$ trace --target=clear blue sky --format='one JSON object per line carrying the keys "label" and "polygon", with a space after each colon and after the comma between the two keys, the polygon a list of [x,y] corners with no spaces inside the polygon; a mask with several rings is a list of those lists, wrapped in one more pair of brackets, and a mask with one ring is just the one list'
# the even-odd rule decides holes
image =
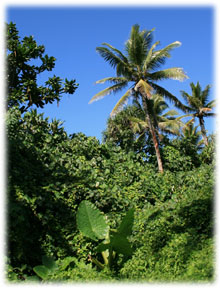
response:
{"label": "clear blue sky", "polygon": [[[7,21],[16,23],[21,37],[33,35],[38,44],[44,45],[49,56],[53,56],[57,59],[55,68],[51,73],[46,73],[39,78],[39,83],[46,81],[48,76],[56,75],[62,78],[75,79],[80,84],[75,94],[69,96],[64,94],[58,108],[56,103],[46,105],[44,109],[37,110],[47,116],[65,121],[64,126],[68,134],[82,132],[89,136],[95,136],[101,140],[101,132],[105,129],[107,118],[123,92],[115,95],[109,95],[98,101],[88,105],[89,100],[98,92],[105,88],[104,84],[94,84],[96,80],[115,75],[114,70],[98,54],[95,49],[104,42],[109,43],[120,50],[124,50],[124,43],[128,39],[132,25],[139,24],[142,30],[156,28],[154,35],[154,42],[160,40],[159,49],[177,40],[182,42],[182,46],[172,51],[172,57],[168,59],[163,68],[176,67],[183,67],[189,78],[183,82],[173,80],[163,81],[158,83],[180,98],[180,89],[190,93],[190,83],[199,81],[203,89],[210,83],[213,87],[210,94],[210,100],[215,99],[214,80],[214,46],[214,33],[215,23],[214,16],[215,12],[213,7],[192,6],[186,7],[165,6],[121,7],[90,7],[64,6],[57,7],[53,6],[43,7],[7,6]],[[214,119],[206,120],[206,127],[209,132],[214,131]]]}

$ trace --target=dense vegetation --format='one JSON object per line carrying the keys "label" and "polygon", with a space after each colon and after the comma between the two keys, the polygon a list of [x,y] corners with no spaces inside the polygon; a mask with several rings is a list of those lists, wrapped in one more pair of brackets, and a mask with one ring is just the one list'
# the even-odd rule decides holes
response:
{"label": "dense vegetation", "polygon": [[[214,277],[214,237],[213,232],[214,224],[213,217],[215,152],[214,136],[208,136],[206,146],[201,139],[201,133],[191,120],[183,126],[179,125],[179,133],[174,137],[162,135],[168,128],[161,129],[164,125],[155,125],[163,167],[163,173],[158,172],[158,163],[151,131],[148,126],[138,122],[138,130],[134,117],[141,119],[142,112],[137,104],[128,107],[109,120],[102,144],[94,137],[88,137],[82,133],[67,135],[61,121],[48,119],[28,107],[37,103],[30,102],[23,91],[23,83],[13,87],[13,97],[9,97],[6,121],[8,142],[7,237],[8,241],[7,258],[7,278],[11,281],[78,281],[82,282],[103,281],[212,281]],[[101,219],[104,231],[104,235],[100,226],[85,232],[85,222],[80,224],[80,214],[86,215],[84,211]],[[172,121],[176,119],[164,120],[163,109],[152,109],[152,113],[161,110],[157,115],[158,123]],[[43,106],[48,102],[41,86],[41,102]],[[17,95],[24,95],[24,101],[15,101]],[[15,31],[15,27],[10,23],[8,32]],[[73,93],[77,87],[73,86],[68,92]],[[22,51],[21,44],[17,43],[18,51]],[[20,83],[24,72],[19,71]],[[75,85],[73,80],[67,82]],[[52,100],[58,99],[55,95]]]}

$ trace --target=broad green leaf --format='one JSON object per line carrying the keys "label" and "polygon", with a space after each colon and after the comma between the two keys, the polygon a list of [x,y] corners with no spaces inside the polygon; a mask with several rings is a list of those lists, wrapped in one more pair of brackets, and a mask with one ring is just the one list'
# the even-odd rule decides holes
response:
{"label": "broad green leaf", "polygon": [[111,239],[111,245],[114,251],[115,251],[120,254],[127,255],[125,256],[130,256],[132,253],[133,252],[131,246],[129,242],[125,236],[119,234],[115,234]]}
{"label": "broad green leaf", "polygon": [[71,264],[69,263],[76,262],[76,258],[74,257],[67,257],[65,258],[64,258],[60,264],[62,268],[60,269],[64,270]]}
{"label": "broad green leaf", "polygon": [[38,265],[40,266],[35,266],[33,269],[34,271],[41,279],[46,280],[49,273],[49,269],[46,267],[42,265]]}
{"label": "broad green leaf", "polygon": [[104,239],[108,233],[109,227],[105,221],[104,217],[101,213],[93,204],[86,200],[85,200],[80,203],[77,213],[76,217],[78,229],[86,236],[94,240],[100,239]]}
{"label": "broad green leaf", "polygon": [[110,243],[104,244],[106,243],[101,243],[96,247],[96,251],[100,253],[104,251],[105,251],[111,247]]}
{"label": "broad green leaf", "polygon": [[43,256],[42,257],[42,261],[43,265],[47,267],[48,269],[52,270],[56,268],[57,266],[55,260],[51,257],[45,255]]}
{"label": "broad green leaf", "polygon": [[131,235],[132,232],[132,228],[134,220],[134,210],[133,208],[129,210],[126,214],[124,218],[123,218],[121,223],[118,229],[118,232],[120,235],[127,236]]}
{"label": "broad green leaf", "polygon": [[40,282],[40,281],[39,277],[35,276],[28,276],[27,278],[26,276],[26,281]]}

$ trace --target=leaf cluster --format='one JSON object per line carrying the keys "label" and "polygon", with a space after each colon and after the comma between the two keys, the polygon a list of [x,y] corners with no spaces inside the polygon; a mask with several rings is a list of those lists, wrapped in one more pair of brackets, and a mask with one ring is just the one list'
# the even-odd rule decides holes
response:
{"label": "leaf cluster", "polygon": [[63,93],[73,94],[78,86],[75,79],[71,80],[65,79],[65,82],[58,76],[49,77],[44,85],[38,85],[38,76],[45,71],[52,71],[55,66],[56,57],[49,57],[45,52],[45,47],[42,45],[38,45],[32,36],[26,37],[20,40],[19,34],[15,24],[11,22],[12,23],[7,24],[7,83],[8,92],[7,107],[10,108],[17,106],[19,107],[22,113],[28,110],[28,108],[34,105],[37,107],[43,108],[45,104],[52,103],[55,101],[59,102]]}

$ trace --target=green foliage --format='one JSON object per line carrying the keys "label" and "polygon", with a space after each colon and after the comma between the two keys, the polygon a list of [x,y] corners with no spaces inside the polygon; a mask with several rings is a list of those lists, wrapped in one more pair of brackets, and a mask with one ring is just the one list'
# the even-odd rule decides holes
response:
{"label": "green foliage", "polygon": [[[38,76],[45,71],[52,71],[55,66],[56,59],[45,54],[45,47],[42,45],[38,45],[31,35],[20,40],[19,34],[15,24],[11,23],[7,24],[7,57],[8,71],[7,75],[8,95],[8,109],[16,106],[20,107],[20,111],[23,112],[27,111],[29,107],[34,106],[43,108],[45,104],[54,102],[55,100],[59,102],[63,93],[73,94],[78,86],[75,80],[68,80],[66,78],[64,84],[60,77],[55,76],[51,77],[46,81],[44,87],[37,84]],[[40,65],[32,65],[36,63],[40,62]]]}
{"label": "green foliage", "polygon": [[[91,274],[90,280],[119,279],[152,281],[161,280],[171,281],[180,279],[185,281],[210,280],[213,276],[213,247],[211,243],[213,224],[212,215],[213,211],[212,202],[214,186],[212,161],[205,164],[195,167],[189,158],[188,165],[178,148],[170,151],[169,158],[176,151],[168,165],[176,165],[176,170],[170,166],[163,174],[157,173],[153,167],[141,159],[140,155],[133,152],[126,153],[119,147],[99,143],[95,138],[86,136],[80,133],[68,136],[58,120],[49,121],[33,111],[26,113],[22,118],[18,109],[11,109],[7,116],[9,160],[8,165],[9,176],[8,189],[8,255],[10,259],[9,279],[18,281],[34,275],[29,268],[20,272],[13,267],[21,267],[24,263],[30,267],[42,266],[41,254],[52,255],[60,261],[70,257],[77,259],[77,264],[71,264],[63,270],[57,270],[47,279],[83,281],[87,274]],[[76,211],[83,200],[89,201],[108,216],[108,225],[114,229],[118,229],[119,233],[111,233],[110,242],[97,243],[93,240],[82,236],[76,225]],[[99,262],[103,261],[101,253],[110,249],[116,250],[118,256],[113,261],[112,267],[113,275],[104,270],[98,271],[90,260],[95,258]],[[209,255],[204,263],[202,259],[206,250]],[[131,231],[131,225],[134,212],[134,225]],[[132,205],[135,209],[126,213]],[[197,250],[202,252],[201,259]],[[197,270],[195,278],[192,273]],[[123,258],[126,252],[128,259]],[[129,235],[129,242],[125,239]]]}
{"label": "green foliage", "polygon": [[212,164],[214,162],[215,164],[216,145],[215,134],[209,136],[209,138],[208,145],[204,147],[204,148],[199,156],[200,156],[200,161],[203,163]]}
{"label": "green foliage", "polygon": [[118,146],[127,151],[142,152],[146,144],[146,140],[145,137],[138,137],[138,134],[133,131],[132,123],[130,119],[132,117],[137,116],[138,110],[137,106],[132,105],[134,106],[128,106],[120,112],[116,114],[114,118],[109,118],[107,121],[107,127],[105,131],[103,131],[103,141],[107,143],[111,143]]}
{"label": "green foliage", "polygon": [[55,270],[50,270],[47,277],[46,282],[55,282],[59,281],[72,282],[81,282],[81,281],[85,282],[89,282],[93,281],[94,282],[106,280],[107,281],[113,281],[111,272],[107,270],[98,271],[93,267],[91,263],[85,263],[82,261],[78,261],[77,258],[73,257],[65,257],[64,259],[60,259],[55,262],[56,266]]}
{"label": "green foliage", "polygon": [[[144,148],[133,143],[130,150],[131,134],[122,133],[126,125],[116,116],[112,122],[113,127],[118,126],[120,131],[112,141],[108,139],[103,145],[94,137],[88,137],[81,133],[67,135],[61,121],[54,119],[50,121],[35,110],[23,113],[30,104],[19,89],[27,89],[26,84],[19,83],[22,79],[13,78],[19,85],[13,82],[16,87],[7,112],[6,122],[8,142],[7,237],[7,277],[9,281],[41,281],[42,283],[56,281],[149,281],[213,281],[214,269],[213,215],[215,151],[214,139],[210,139],[208,146],[200,149],[196,139],[189,136],[171,140],[165,137],[160,145],[165,168],[164,174],[157,173],[154,147],[150,139]],[[20,43],[15,26],[9,25],[12,41],[8,42],[15,55],[8,54],[11,62],[15,61],[17,53],[22,56],[24,52],[34,57],[40,54],[39,46],[33,49],[33,39],[25,39],[23,43],[29,48]],[[152,69],[156,63],[153,59],[162,61],[169,51],[176,43],[156,54],[148,59]],[[54,60],[40,53],[43,63],[42,70],[53,68]],[[59,90],[60,80],[55,78],[46,84]],[[119,65],[117,69],[118,73],[128,73]],[[66,81],[69,90],[73,92],[71,81]],[[9,75],[16,75],[11,64]],[[116,48],[107,46],[123,58]],[[123,144],[116,141],[125,136]],[[151,48],[150,57],[155,52]]]}
{"label": "green foliage", "polygon": [[[198,169],[188,172],[170,173],[169,178],[173,179],[170,186],[172,190],[172,195],[170,199],[164,202],[159,201],[154,205],[149,204],[143,209],[137,215],[134,227],[134,236],[131,240],[136,249],[131,259],[126,262],[120,273],[124,279],[139,281],[194,281],[209,281],[213,279],[213,267],[214,263],[213,254],[213,242],[212,238],[213,234],[213,192],[214,180],[212,174],[212,168],[204,164]],[[204,260],[205,251],[209,251],[208,257]],[[192,275],[192,271],[195,271],[196,275]],[[171,185],[177,183],[177,187]]]}
{"label": "green foliage", "polygon": [[105,221],[104,217],[100,212],[93,204],[87,201],[82,201],[79,206],[78,211],[76,216],[77,224],[78,229],[86,236],[94,240],[101,239],[105,238],[109,230],[109,228],[106,222]]}
{"label": "green foliage", "polygon": [[[78,229],[86,236],[94,240],[105,239],[102,243],[100,243],[96,249],[97,252],[101,252],[105,263],[109,268],[112,268],[112,261],[116,256],[115,252],[127,256],[131,256],[132,252],[132,249],[129,242],[126,237],[131,235],[134,218],[134,209],[130,209],[125,216],[122,221],[118,229],[110,229],[103,216],[97,208],[91,203],[87,201],[83,201],[79,206],[77,213],[77,221]],[[103,269],[106,267],[96,259],[91,256],[91,261],[96,264],[99,268]]]}

